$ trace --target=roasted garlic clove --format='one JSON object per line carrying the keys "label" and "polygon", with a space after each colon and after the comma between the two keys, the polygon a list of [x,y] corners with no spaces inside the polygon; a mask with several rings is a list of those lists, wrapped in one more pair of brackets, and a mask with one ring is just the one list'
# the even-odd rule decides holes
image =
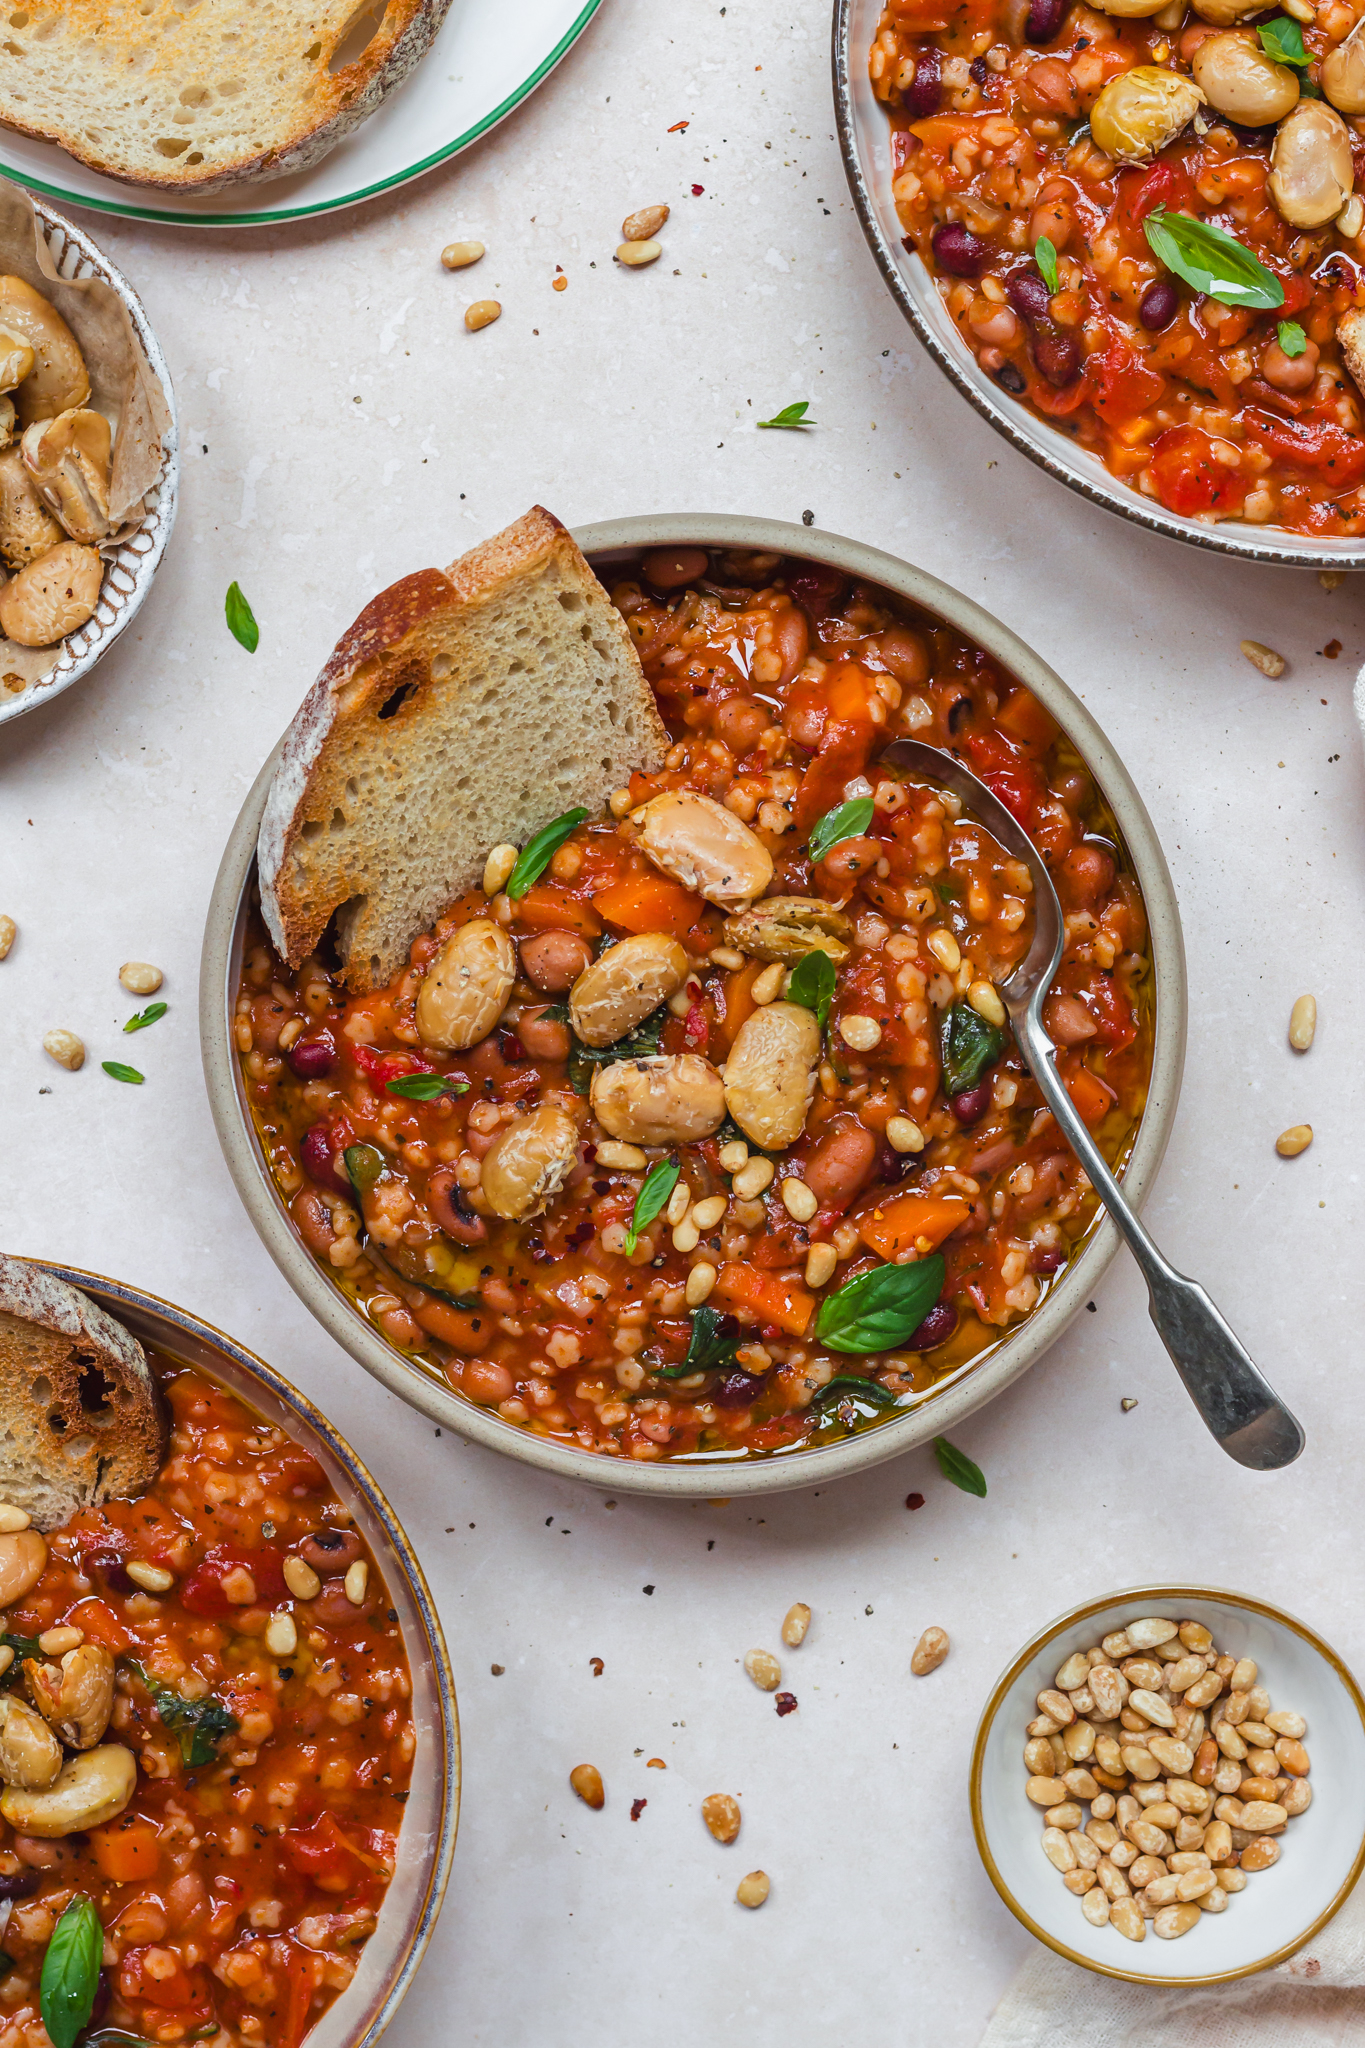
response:
{"label": "roasted garlic clove", "polygon": [[95,544],[110,532],[108,499],[111,455],[111,428],[102,415],[90,409],[73,409],[27,427],[20,444],[25,466],[41,497],[73,540]]}

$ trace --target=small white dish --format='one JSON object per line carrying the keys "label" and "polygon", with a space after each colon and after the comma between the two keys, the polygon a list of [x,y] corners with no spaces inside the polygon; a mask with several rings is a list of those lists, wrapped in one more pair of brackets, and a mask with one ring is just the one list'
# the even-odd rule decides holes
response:
{"label": "small white dish", "polygon": [[[1225,1590],[1187,1586],[1138,1587],[1078,1606],[1048,1624],[1024,1647],[996,1685],[982,1715],[973,1752],[970,1785],[972,1819],[979,1852],[999,1896],[1026,1928],[1060,1956],[1098,1973],[1142,1985],[1187,1987],[1227,1982],[1278,1965],[1311,1940],[1344,1903],[1365,1864],[1365,1701],[1353,1676],[1329,1645],[1300,1620],[1266,1603]],[[1203,1622],[1221,1653],[1254,1659],[1275,1706],[1303,1714],[1315,1797],[1280,1837],[1282,1856],[1270,1869],[1255,1874],[1221,1915],[1205,1915],[1187,1935],[1168,1942],[1152,1935],[1134,1944],[1110,1926],[1092,1927],[1039,1846],[1044,1815],[1026,1799],[1022,1752],[1039,1691],[1051,1685],[1065,1658],[1144,1615]]]}
{"label": "small white dish", "polygon": [[192,226],[247,226],[297,220],[346,208],[406,183],[464,150],[503,120],[544,81],[586,28],[601,0],[524,0],[513,18],[473,0],[455,0],[431,49],[404,85],[314,167],[283,178],[232,185],[201,195],[163,191],[110,179],[80,163],[55,144],[0,131],[0,168],[23,184],[58,201],[141,220]]}

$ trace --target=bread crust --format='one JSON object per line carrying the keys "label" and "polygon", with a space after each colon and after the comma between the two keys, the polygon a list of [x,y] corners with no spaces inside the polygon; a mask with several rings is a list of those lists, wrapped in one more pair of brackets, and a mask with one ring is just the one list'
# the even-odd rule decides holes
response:
{"label": "bread crust", "polygon": [[134,1498],[154,1482],[164,1460],[167,1440],[164,1411],[142,1347],[128,1331],[77,1288],[25,1260],[0,1256],[0,1497],[28,1511],[35,1526],[45,1531],[62,1525],[82,1508],[115,1498]]}
{"label": "bread crust", "polygon": [[[403,814],[412,780],[402,747],[418,748],[418,730],[438,734],[467,716],[471,693],[489,683],[488,666],[502,676],[495,649],[480,673],[480,637],[554,582],[563,610],[551,602],[559,672],[567,677],[590,629],[600,672],[611,678],[598,689],[577,674],[575,716],[603,724],[596,753],[606,748],[617,779],[660,760],[670,743],[628,632],[562,522],[540,506],[442,571],[428,569],[403,579],[373,599],[341,639],[287,732],[259,831],[258,861],[263,917],[278,952],[295,967],[313,949],[338,910],[345,977],[353,992],[363,993],[390,980],[413,940],[443,906],[475,882],[487,850],[436,858],[412,904],[382,905],[381,892],[396,889],[386,856],[396,841],[415,832],[417,822]],[[546,697],[534,706],[543,734],[538,788],[506,788],[504,839],[538,827],[569,806],[552,760],[558,743],[554,703]],[[496,782],[504,733],[496,728],[481,741],[480,781]],[[629,698],[619,731],[609,729],[599,702],[608,687]],[[609,792],[588,763],[580,799],[595,807]],[[396,916],[402,931],[373,947],[376,918],[388,930]]]}
{"label": "bread crust", "polygon": [[[34,139],[53,142],[94,171],[121,183],[145,189],[207,194],[239,183],[268,181],[307,170],[327,156],[345,136],[370,117],[389,94],[402,84],[431,48],[449,10],[452,0],[391,0],[377,34],[352,64],[331,75],[324,52],[318,61],[323,111],[313,120],[301,124],[271,147],[201,173],[168,157],[166,171],[135,170],[101,152],[75,122],[66,128],[31,123],[0,93],[0,126]],[[80,0],[66,0],[66,12],[78,13]],[[88,108],[76,109],[79,121],[88,118]]]}

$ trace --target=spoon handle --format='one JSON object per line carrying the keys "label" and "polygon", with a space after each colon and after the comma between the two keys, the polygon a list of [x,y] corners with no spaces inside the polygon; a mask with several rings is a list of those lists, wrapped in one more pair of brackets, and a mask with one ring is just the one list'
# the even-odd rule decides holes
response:
{"label": "spoon handle", "polygon": [[1033,1004],[1012,1017],[1017,1041],[1055,1119],[1100,1198],[1126,1240],[1148,1283],[1150,1317],[1204,1422],[1227,1454],[1253,1470],[1273,1470],[1292,1462],[1304,1448],[1305,1436],[1300,1424],[1278,1397],[1204,1289],[1172,1268],[1137,1217],[1075,1107],[1055,1064],[1055,1051]]}

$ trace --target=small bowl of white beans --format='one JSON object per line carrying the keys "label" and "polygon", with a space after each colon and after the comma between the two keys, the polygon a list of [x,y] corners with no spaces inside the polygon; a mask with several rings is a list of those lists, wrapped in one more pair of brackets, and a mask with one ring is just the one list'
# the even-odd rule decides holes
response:
{"label": "small bowl of white beans", "polygon": [[1312,1939],[1344,1902],[1365,1865],[1365,1698],[1338,1654],[1302,1621],[1261,1601],[1217,1588],[1143,1586],[1082,1604],[1049,1623],[1021,1650],[992,1691],[977,1731],[970,1786],[973,1827],[987,1874],[1016,1919],[1059,1955],[1101,1974],[1148,1985],[1194,1986],[1229,1981],[1281,1963]]}

